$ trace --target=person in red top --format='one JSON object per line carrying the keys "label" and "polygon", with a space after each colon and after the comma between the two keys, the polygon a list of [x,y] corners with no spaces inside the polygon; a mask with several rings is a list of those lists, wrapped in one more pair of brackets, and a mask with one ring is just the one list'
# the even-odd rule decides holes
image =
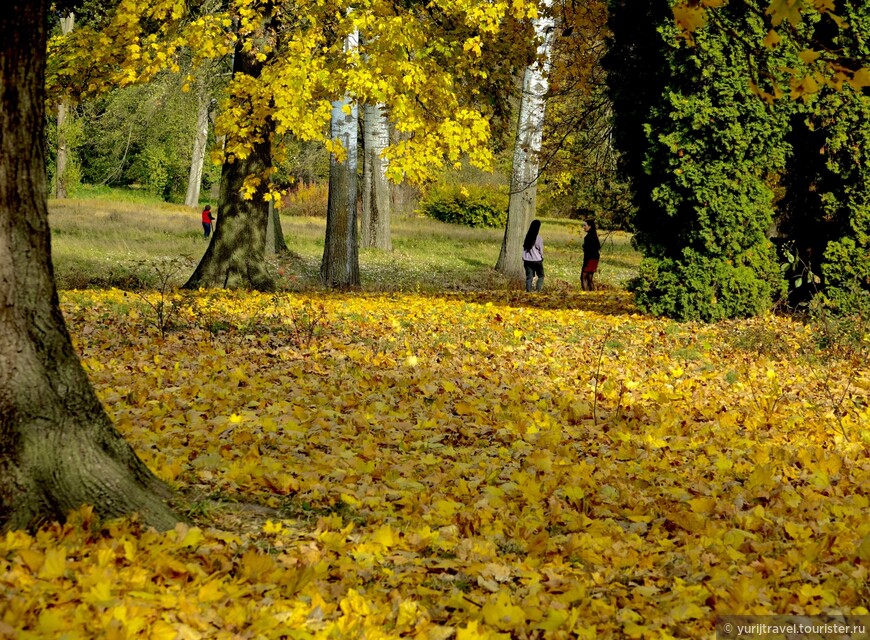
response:
{"label": "person in red top", "polygon": [[205,205],[201,215],[203,230],[205,239],[208,239],[211,233],[212,223],[215,219],[211,212],[211,208],[210,205]]}

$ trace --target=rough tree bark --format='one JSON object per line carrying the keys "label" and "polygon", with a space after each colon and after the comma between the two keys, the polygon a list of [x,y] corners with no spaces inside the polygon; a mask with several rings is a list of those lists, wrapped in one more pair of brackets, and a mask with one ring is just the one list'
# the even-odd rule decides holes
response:
{"label": "rough tree bark", "polygon": [[[332,138],[340,142],[346,151],[346,159],[340,163],[333,153],[330,158],[330,167],[326,233],[320,272],[322,284],[332,287],[345,287],[358,286],[360,282],[357,225],[357,162],[358,110],[355,104],[346,99],[332,102],[331,129]],[[355,32],[347,36],[345,43],[345,51],[357,48],[359,35]]]}
{"label": "rough tree bark", "polygon": [[50,253],[50,240],[47,215],[44,139],[47,0],[10,0],[0,14],[0,529],[33,526],[47,520],[62,520],[71,510],[90,503],[103,518],[138,512],[145,521],[159,528],[171,528],[178,519],[164,503],[169,491],[145,466],[113,426],[96,395],[73,348],[59,305]]}
{"label": "rough tree bark", "polygon": [[[345,162],[339,162],[333,153],[330,159],[329,190],[327,208],[327,220],[324,250],[320,273],[323,284],[332,287],[343,287],[358,286],[360,282],[357,228],[357,143],[358,117],[357,108],[347,100],[333,102],[331,125],[332,138],[340,140],[346,151]],[[350,114],[344,112],[346,105],[351,105]]]}
{"label": "rough tree bark", "polygon": [[535,32],[540,42],[537,50],[538,60],[527,68],[524,74],[522,94],[514,151],[509,206],[504,239],[495,269],[513,279],[521,280],[524,276],[522,257],[522,244],[527,228],[533,217],[536,209],[536,195],[542,137],[551,53],[555,34],[555,22],[549,11],[552,1],[548,0],[544,3],[548,11],[534,21]]}
{"label": "rough tree bark", "polygon": [[364,154],[362,208],[360,230],[362,247],[392,251],[391,232],[391,200],[390,185],[386,175],[389,162],[381,156],[389,143],[389,127],[385,111],[381,105],[367,105],[364,109]]}
{"label": "rough tree bark", "polygon": [[[55,186],[55,194],[57,199],[66,199],[68,194],[68,177],[67,173],[68,157],[67,122],[69,107],[67,100],[62,97],[57,108],[57,152]],[[64,35],[68,34],[73,30],[75,21],[75,14],[71,12],[61,19],[61,30]]]}
{"label": "rough tree bark", "polygon": [[[265,131],[247,157],[223,163],[216,225],[207,249],[195,271],[184,285],[185,289],[210,288],[239,288],[266,291],[274,290],[274,279],[266,269],[265,252],[269,207],[264,197],[268,189],[267,180],[263,180],[251,199],[243,200],[242,189],[248,176],[265,176],[271,165],[271,143],[269,132]],[[242,73],[255,77],[259,77],[263,63],[257,60],[255,52],[246,52],[237,44],[233,64],[233,74]]]}

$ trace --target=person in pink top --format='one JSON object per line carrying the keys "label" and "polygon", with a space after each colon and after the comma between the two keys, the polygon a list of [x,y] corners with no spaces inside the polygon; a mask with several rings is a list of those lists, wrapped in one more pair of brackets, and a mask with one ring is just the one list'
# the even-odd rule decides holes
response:
{"label": "person in pink top", "polygon": [[523,258],[526,280],[526,291],[531,292],[534,278],[537,277],[536,290],[538,292],[542,291],[544,277],[543,260],[543,241],[539,233],[541,224],[539,220],[533,220],[531,223],[523,243]]}

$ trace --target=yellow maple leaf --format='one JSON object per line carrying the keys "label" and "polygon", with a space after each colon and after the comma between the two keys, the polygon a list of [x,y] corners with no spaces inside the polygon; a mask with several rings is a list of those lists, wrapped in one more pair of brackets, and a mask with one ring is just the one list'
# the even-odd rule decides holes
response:
{"label": "yellow maple leaf", "polygon": [[53,580],[62,577],[66,571],[66,549],[62,548],[57,548],[53,549],[48,549],[45,554],[44,561],[38,573],[38,577],[47,580]]}
{"label": "yellow maple leaf", "polygon": [[492,635],[485,630],[481,630],[477,621],[473,620],[468,622],[467,626],[464,628],[460,628],[456,630],[456,640],[487,640]]}
{"label": "yellow maple leaf", "polygon": [[536,627],[546,632],[553,632],[562,627],[569,618],[569,612],[564,609],[553,609],[548,612],[546,618],[539,622]]}
{"label": "yellow maple leaf", "polygon": [[38,572],[42,566],[45,559],[43,554],[36,550],[23,548],[18,550],[17,555],[32,572]]}
{"label": "yellow maple leaf", "polygon": [[339,605],[342,611],[345,615],[356,614],[354,615],[365,616],[371,615],[372,611],[371,604],[354,589],[350,589],[345,597],[341,600]]}
{"label": "yellow maple leaf", "polygon": [[388,525],[384,525],[376,531],[372,536],[372,540],[386,548],[394,546],[399,542],[399,535]]}
{"label": "yellow maple leaf", "polygon": [[263,532],[267,534],[278,534],[282,532],[284,528],[282,522],[277,522],[273,523],[271,520],[267,520],[263,527]]}
{"label": "yellow maple leaf", "polygon": [[195,547],[202,543],[204,539],[201,529],[197,527],[189,527],[180,522],[176,527],[175,530],[179,535],[179,547]]}
{"label": "yellow maple leaf", "polygon": [[150,626],[148,640],[177,640],[178,636],[178,631],[175,626],[163,620],[159,620]]}
{"label": "yellow maple leaf", "polygon": [[39,632],[46,634],[45,637],[50,634],[53,636],[58,632],[69,629],[69,621],[65,619],[61,612],[55,609],[48,609],[40,612],[38,618],[38,624],[37,628]]}
{"label": "yellow maple leaf", "polygon": [[396,620],[396,625],[399,629],[412,626],[417,623],[421,615],[422,611],[420,606],[416,601],[406,600],[399,603],[398,612]]}
{"label": "yellow maple leaf", "polygon": [[486,623],[501,630],[507,630],[514,629],[526,623],[526,614],[522,608],[513,604],[509,593],[505,590],[501,590],[495,598],[495,600],[490,599],[482,608],[481,612]]}
{"label": "yellow maple leaf", "polygon": [[109,584],[106,582],[100,582],[89,590],[83,598],[83,601],[89,604],[103,606],[107,606],[113,603],[114,599]]}
{"label": "yellow maple leaf", "polygon": [[689,33],[693,33],[703,27],[706,23],[706,15],[705,11],[702,7],[690,6],[684,4],[680,4],[673,7],[673,15],[676,22],[682,29]]}
{"label": "yellow maple leaf", "polygon": [[849,81],[850,85],[857,90],[863,89],[865,87],[870,86],[870,67],[863,67],[854,73]]}
{"label": "yellow maple leaf", "polygon": [[704,514],[709,514],[714,511],[717,501],[715,498],[709,497],[700,497],[689,500],[690,509],[695,513]]}
{"label": "yellow maple leaf", "polygon": [[812,49],[807,49],[799,52],[799,57],[804,63],[809,64],[815,61],[820,57],[820,53]]}
{"label": "yellow maple leaf", "polygon": [[801,18],[800,11],[801,3],[791,0],[771,0],[769,8],[766,11],[767,15],[771,16],[771,23],[775,26],[779,26],[784,20],[796,26],[800,22]]}
{"label": "yellow maple leaf", "polygon": [[197,595],[199,601],[204,602],[212,602],[217,601],[225,597],[225,593],[222,587],[222,581],[218,579],[214,579],[199,588]]}
{"label": "yellow maple leaf", "polygon": [[778,34],[774,29],[770,29],[767,35],[763,40],[764,46],[768,48],[774,48],[781,43],[781,38]]}
{"label": "yellow maple leaf", "polygon": [[679,605],[672,610],[671,611],[671,616],[673,620],[679,622],[691,619],[703,619],[709,614],[701,607],[693,603],[685,603]]}

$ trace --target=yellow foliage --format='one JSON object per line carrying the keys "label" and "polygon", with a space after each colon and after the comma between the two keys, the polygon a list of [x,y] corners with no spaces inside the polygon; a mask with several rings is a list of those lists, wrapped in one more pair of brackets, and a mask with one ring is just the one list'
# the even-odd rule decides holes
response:
{"label": "yellow foliage", "polygon": [[[527,300],[504,292],[479,302],[468,296],[201,292],[182,299],[187,325],[163,338],[149,328],[145,312],[129,314],[130,297],[119,291],[64,292],[62,309],[89,376],[119,430],[149,466],[188,496],[210,496],[190,505],[190,524],[164,534],[145,529],[134,519],[97,523],[90,508],[32,534],[11,531],[0,538],[0,632],[15,637],[318,638],[709,637],[721,613],[866,613],[866,582],[870,564],[870,526],[867,522],[870,445],[858,437],[867,415],[863,395],[843,407],[843,420],[807,405],[823,391],[808,362],[759,356],[734,347],[733,333],[762,321],[783,343],[800,345],[807,329],[784,318],[749,320],[722,326],[675,326],[635,314],[622,293],[542,294],[531,313]],[[325,332],[307,348],[288,339],[305,303],[324,306]],[[869,380],[866,365],[858,372],[832,361],[827,381]],[[216,323],[229,328],[216,341],[209,328]],[[853,425],[853,439],[844,439],[839,425]]]}

